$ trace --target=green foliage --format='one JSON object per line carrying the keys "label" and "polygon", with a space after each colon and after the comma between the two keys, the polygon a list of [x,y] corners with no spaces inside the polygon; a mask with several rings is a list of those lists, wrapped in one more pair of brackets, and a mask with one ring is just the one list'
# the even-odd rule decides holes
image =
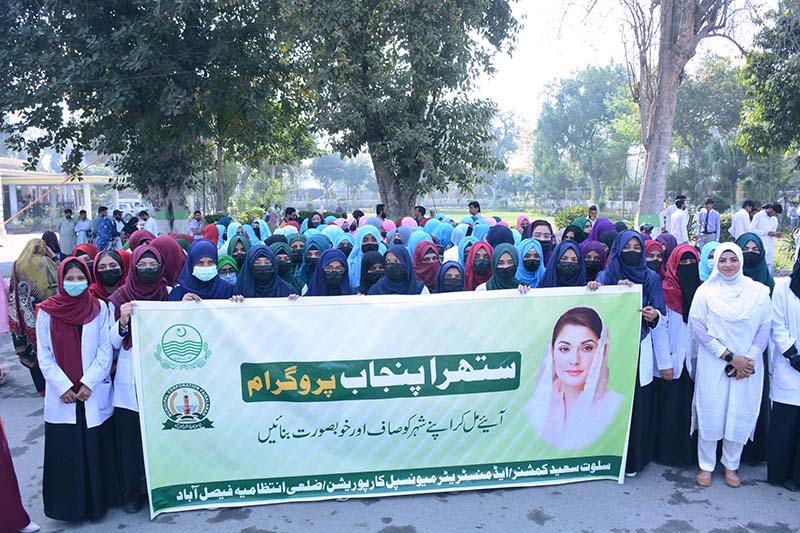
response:
{"label": "green foliage", "polygon": [[793,232],[787,231],[783,233],[783,237],[775,240],[774,269],[777,270],[792,270],[795,262],[795,242]]}
{"label": "green foliage", "polygon": [[259,220],[263,219],[265,213],[264,209],[258,206],[252,206],[240,212],[239,211],[238,220],[241,224],[251,224],[255,220]]}
{"label": "green foliage", "polygon": [[566,208],[559,211],[554,215],[554,220],[557,230],[560,230],[571,224],[574,219],[583,216],[587,216],[588,212],[588,206],[583,205],[579,205]]}
{"label": "green foliage", "polygon": [[223,213],[211,213],[209,214],[204,215],[204,224],[217,224],[222,217],[227,216]]}
{"label": "green foliage", "polygon": [[[309,210],[304,210],[302,211],[298,211],[298,217],[300,221],[310,217],[317,211]],[[342,214],[329,211],[326,211],[322,213],[321,212],[323,219],[329,216],[334,216],[338,218],[342,218]]]}
{"label": "green foliage", "polygon": [[731,226],[732,220],[732,215],[728,213],[721,213],[720,218],[720,242],[729,242],[733,241],[732,237],[729,231]]}

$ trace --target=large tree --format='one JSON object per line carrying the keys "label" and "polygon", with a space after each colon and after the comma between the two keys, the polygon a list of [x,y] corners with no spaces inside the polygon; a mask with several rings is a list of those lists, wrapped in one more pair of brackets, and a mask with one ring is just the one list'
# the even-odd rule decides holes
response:
{"label": "large tree", "polygon": [[219,178],[225,153],[253,162],[266,158],[274,160],[305,154],[310,145],[302,114],[307,93],[287,44],[275,3],[267,0],[240,2],[187,2],[176,0],[105,0],[89,3],[77,0],[48,1],[6,0],[0,26],[0,114],[12,148],[25,151],[34,166],[43,150],[50,147],[68,155],[62,164],[66,173],[79,170],[84,153],[92,149],[106,154],[125,180],[117,185],[130,185],[154,198],[171,216],[187,188],[193,188],[209,142],[216,148]]}
{"label": "large tree", "polygon": [[492,70],[492,59],[495,52],[509,50],[518,27],[508,0],[283,0],[281,11],[295,26],[311,86],[317,93],[318,125],[331,135],[331,146],[343,155],[354,156],[366,147],[372,160],[382,200],[391,216],[410,214],[418,194],[446,189],[450,183],[469,191],[482,172],[500,167],[488,148],[490,122],[495,113],[495,105],[488,101],[469,98],[468,94],[477,75]]}

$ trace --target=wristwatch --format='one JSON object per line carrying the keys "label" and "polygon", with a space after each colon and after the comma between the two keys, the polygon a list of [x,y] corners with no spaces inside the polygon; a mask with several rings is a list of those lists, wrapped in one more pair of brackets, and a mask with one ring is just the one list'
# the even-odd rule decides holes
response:
{"label": "wristwatch", "polygon": [[730,351],[726,350],[727,351],[723,354],[723,358],[726,362],[730,363],[732,361],[733,357],[733,355]]}

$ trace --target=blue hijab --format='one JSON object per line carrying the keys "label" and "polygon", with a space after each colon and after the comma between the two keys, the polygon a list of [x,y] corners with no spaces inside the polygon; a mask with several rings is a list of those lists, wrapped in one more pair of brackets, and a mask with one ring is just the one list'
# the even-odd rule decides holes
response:
{"label": "blue hijab", "polygon": [[465,249],[469,246],[478,242],[478,239],[473,236],[468,236],[461,240],[458,246],[459,253],[458,258],[459,263],[464,267],[466,266]]}
{"label": "blue hijab", "polygon": [[205,257],[210,257],[216,265],[218,258],[217,247],[209,240],[202,238],[195,238],[189,248],[185,263],[176,283],[168,297],[168,301],[180,301],[186,293],[193,293],[203,299],[229,299],[233,294],[234,287],[221,279],[218,275],[206,282],[200,280],[193,275],[193,269],[200,260]]}
{"label": "blue hijab", "polygon": [[454,228],[450,238],[451,242],[455,246],[459,245],[462,239],[466,236],[467,232],[471,227],[467,224],[461,223]]}
{"label": "blue hijab", "polygon": [[259,234],[258,239],[263,242],[273,235],[272,234],[267,223],[263,219],[259,219],[256,221],[259,227]]}
{"label": "blue hijab", "polygon": [[371,235],[375,238],[379,245],[380,251],[381,236],[378,230],[374,225],[366,224],[358,228],[354,241],[354,246],[350,256],[346,259],[351,287],[360,287],[361,266],[361,262],[364,252],[362,251],[363,241],[367,235]]}
{"label": "blue hijab", "polygon": [[345,232],[340,227],[332,224],[325,226],[320,232],[325,235],[333,242],[335,242],[338,236]]}
{"label": "blue hijab", "polygon": [[475,223],[473,227],[473,231],[472,235],[479,241],[484,240],[488,234],[491,227],[485,222],[480,221]]}
{"label": "blue hijab", "polygon": [[[329,249],[322,252],[319,263],[310,280],[307,291],[305,296],[324,296],[347,295],[355,294],[349,280],[348,271],[348,264],[343,252],[337,249]],[[340,261],[344,267],[345,271],[344,275],[337,288],[332,290],[325,281],[324,272],[324,268],[334,261]]]}
{"label": "blue hijab", "polygon": [[338,249],[339,246],[342,242],[347,241],[353,246],[353,250],[355,250],[355,239],[351,233],[341,232],[334,240],[333,247]]}
{"label": "blue hijab", "polygon": [[385,275],[374,285],[369,290],[369,295],[382,294],[420,294],[425,284],[421,281],[417,280],[413,267],[411,257],[407,248],[401,245],[392,245],[386,253],[391,253],[397,257],[405,268],[406,274],[404,281],[395,282],[391,280]]}
{"label": "blue hijab", "polygon": [[388,232],[386,238],[386,245],[391,246],[395,244],[395,237],[399,233],[402,246],[403,245],[407,245],[409,241],[410,237],[414,230],[405,226],[400,226],[395,229]]}
{"label": "blue hijab", "polygon": [[[546,272],[543,255],[540,243],[536,239],[530,238],[522,241],[518,247],[519,257],[516,278],[522,283],[532,288],[538,288]],[[533,249],[538,253],[540,260],[539,268],[534,272],[530,272],[526,270],[523,264],[523,257]]]}
{"label": "blue hijab", "polygon": [[462,286],[461,291],[463,291],[465,275],[464,273],[464,269],[458,262],[452,261],[448,261],[441,265],[439,270],[437,274],[435,288],[435,293],[443,293],[443,282],[445,274],[448,270],[452,268],[456,268],[460,272],[461,276]]}
{"label": "blue hijab", "polygon": [[433,235],[439,245],[448,248],[451,244],[451,236],[453,233],[454,229],[451,225],[446,223],[442,223],[434,230]]}
{"label": "blue hijab", "polygon": [[699,276],[702,281],[706,281],[710,276],[713,269],[711,264],[709,264],[709,255],[721,244],[716,241],[711,241],[713,242],[706,243],[701,250],[699,266]]}
{"label": "blue hijab", "polygon": [[423,241],[433,242],[431,236],[421,229],[415,229],[411,234],[409,238],[407,247],[409,254],[413,257],[414,252],[418,244]]}
{"label": "blue hijab", "polygon": [[222,247],[226,239],[226,227],[220,224],[216,224],[216,227],[218,231],[218,240],[217,247],[220,248]]}
{"label": "blue hijab", "polygon": [[[587,282],[585,264],[582,251],[579,245],[574,241],[563,241],[556,246],[550,257],[543,277],[539,286],[543,288],[556,287],[585,286]],[[572,250],[577,254],[579,268],[578,272],[573,276],[569,278],[564,278],[559,274],[557,266],[561,258],[568,249]]]}
{"label": "blue hijab", "polygon": [[511,231],[513,236],[514,241],[514,245],[518,247],[521,243],[522,239],[521,233],[517,230],[516,229],[512,229]]}
{"label": "blue hijab", "polygon": [[490,228],[486,236],[486,240],[492,247],[494,249],[500,244],[505,243],[513,246],[515,245],[513,234],[509,228],[498,224]]}
{"label": "blue hijab", "polygon": [[429,234],[433,236],[435,232],[442,224],[439,220],[435,219],[430,219],[426,221],[424,226],[422,226],[422,230]]}
{"label": "blue hijab", "polygon": [[[286,297],[292,294],[297,294],[297,290],[293,286],[281,279],[277,272],[278,268],[277,261],[274,251],[269,247],[263,244],[258,244],[250,248],[244,263],[238,275],[237,282],[235,286],[234,294],[241,295],[247,298],[267,298]],[[255,260],[261,257],[265,257],[270,260],[275,270],[275,274],[273,278],[270,282],[259,282],[255,280],[252,271]]]}
{"label": "blue hijab", "polygon": [[[307,260],[308,251],[313,248],[321,252],[323,252],[331,247],[331,241],[325,236],[320,234],[316,234],[307,239],[304,250],[303,259],[301,265],[297,270],[295,276],[303,284],[308,284],[311,278],[311,273],[308,271]],[[319,264],[318,262],[317,268],[319,268]]]}

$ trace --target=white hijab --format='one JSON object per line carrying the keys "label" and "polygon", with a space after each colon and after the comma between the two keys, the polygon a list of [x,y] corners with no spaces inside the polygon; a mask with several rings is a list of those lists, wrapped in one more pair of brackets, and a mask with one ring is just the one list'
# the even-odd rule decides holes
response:
{"label": "white hijab", "polygon": [[[715,251],[712,272],[705,283],[706,287],[708,307],[712,314],[728,322],[734,322],[747,320],[755,313],[760,300],[754,297],[753,285],[760,285],[743,274],[743,254],[741,248],[734,243],[728,242],[717,247]],[[733,252],[738,258],[740,265],[740,270],[733,276],[727,277],[721,273],[718,267],[718,260],[722,254],[729,251]]]}

